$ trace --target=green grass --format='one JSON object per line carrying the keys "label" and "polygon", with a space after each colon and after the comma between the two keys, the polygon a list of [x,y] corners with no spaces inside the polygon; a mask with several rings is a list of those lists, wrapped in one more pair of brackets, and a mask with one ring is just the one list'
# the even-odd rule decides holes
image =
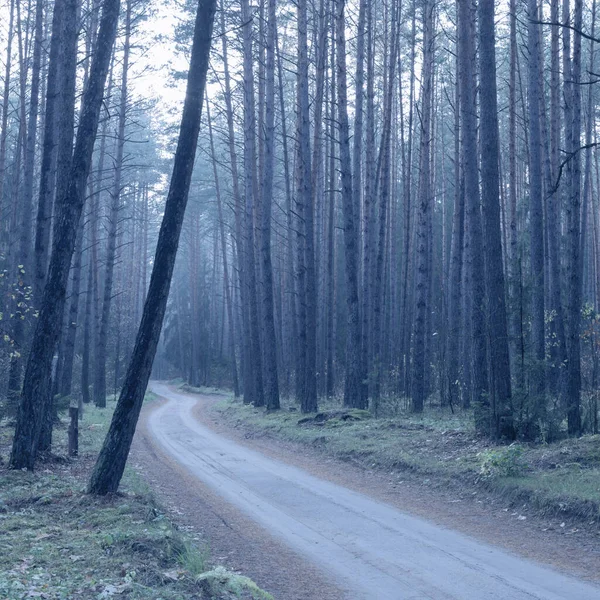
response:
{"label": "green grass", "polygon": [[190,393],[195,393],[216,396],[223,396],[230,397],[231,393],[222,389],[218,388],[202,386],[197,387],[190,384],[184,381],[178,380],[174,380],[171,384],[175,386],[182,391]]}
{"label": "green grass", "polygon": [[[33,473],[9,471],[0,462],[0,598],[10,600],[40,597],[53,600],[98,599],[122,595],[130,599],[159,600],[224,598],[269,598],[255,584],[234,574],[229,576],[237,582],[235,587],[206,575],[213,572],[206,541],[180,531],[156,501],[151,490],[133,469],[126,469],[119,494],[103,498],[87,495],[85,489],[89,472],[109,426],[114,402],[105,410],[86,406],[80,428],[80,456],[75,460],[65,459],[66,427],[60,424],[56,430],[55,454]],[[0,456],[7,457],[12,429],[4,422],[0,427]]]}
{"label": "green grass", "polygon": [[268,413],[229,398],[216,404],[215,409],[231,426],[242,428],[249,437],[265,436],[307,445],[325,454],[369,468],[404,477],[412,476],[419,480],[428,479],[432,485],[456,486],[462,490],[482,488],[510,500],[528,503],[542,513],[595,521],[600,521],[600,436],[588,436],[547,445],[527,445],[499,446],[477,436],[472,425],[472,415],[462,412],[453,414],[448,410],[432,409],[422,416],[399,410],[394,417],[375,418],[365,415],[356,420],[339,419],[340,405],[330,401],[321,406],[322,418],[305,422],[305,416],[297,411],[295,405],[285,402],[281,411]]}

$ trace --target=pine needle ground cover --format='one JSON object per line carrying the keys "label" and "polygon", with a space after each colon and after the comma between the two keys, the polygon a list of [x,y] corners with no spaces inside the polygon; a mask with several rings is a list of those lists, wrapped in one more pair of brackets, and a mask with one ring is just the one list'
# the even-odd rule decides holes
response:
{"label": "pine needle ground cover", "polygon": [[119,494],[103,499],[85,494],[87,478],[108,426],[112,410],[87,407],[80,425],[80,457],[71,461],[59,455],[66,452],[66,428],[63,424],[56,429],[58,455],[47,458],[34,473],[9,471],[6,467],[12,429],[6,422],[0,425],[0,533],[0,599],[5,600],[40,598],[54,600],[122,598],[162,600],[189,599],[270,598],[249,579],[220,567],[211,566],[207,542],[179,529],[155,500],[151,491],[133,470],[128,468]]}

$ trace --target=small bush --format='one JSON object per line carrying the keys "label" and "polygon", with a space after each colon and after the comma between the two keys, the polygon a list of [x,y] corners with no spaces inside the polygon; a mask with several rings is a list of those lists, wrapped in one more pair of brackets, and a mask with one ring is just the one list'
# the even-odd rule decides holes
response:
{"label": "small bush", "polygon": [[246,577],[227,570],[220,566],[210,571],[202,574],[196,579],[203,590],[211,596],[225,592],[229,592],[237,597],[242,597],[243,594],[249,594],[255,600],[274,600],[272,596],[259,588],[253,581]]}
{"label": "small bush", "polygon": [[509,446],[503,448],[493,449],[488,449],[477,454],[481,462],[479,472],[481,476],[486,478],[503,477],[515,477],[524,475],[527,467],[523,459],[524,450],[521,445],[513,443]]}

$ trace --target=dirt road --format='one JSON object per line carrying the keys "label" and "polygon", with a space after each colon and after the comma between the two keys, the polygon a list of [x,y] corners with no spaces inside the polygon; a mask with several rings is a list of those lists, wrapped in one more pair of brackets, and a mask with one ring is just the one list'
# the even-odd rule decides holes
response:
{"label": "dirt road", "polygon": [[164,384],[152,383],[152,391],[169,401],[150,414],[147,428],[160,447],[196,478],[300,555],[321,569],[349,600],[531,600],[600,600],[600,588],[574,579],[410,515],[351,490],[313,476],[300,469],[275,460],[218,435],[193,418],[193,409],[196,401],[192,396],[179,393]]}

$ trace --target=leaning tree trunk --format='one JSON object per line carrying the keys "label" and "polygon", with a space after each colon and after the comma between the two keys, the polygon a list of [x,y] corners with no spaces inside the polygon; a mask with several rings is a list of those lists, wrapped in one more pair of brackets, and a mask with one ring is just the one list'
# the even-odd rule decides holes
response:
{"label": "leaning tree trunk", "polygon": [[[54,197],[61,200],[67,192],[69,179],[69,173],[72,165],[75,112],[75,101],[78,33],[79,0],[65,0],[63,23],[61,38],[62,49],[61,56],[61,64],[59,70],[59,81],[60,93],[57,105],[56,124],[57,128],[56,137],[57,141],[56,158],[56,177]],[[49,451],[51,446],[53,426],[55,414],[51,383],[49,380],[48,389],[44,392],[48,400],[42,419],[42,427],[38,450],[43,451]]]}
{"label": "leaning tree trunk", "polygon": [[199,0],[193,40],[186,95],[170,187],[160,231],[150,283],[143,314],[134,349],[122,389],[109,430],[92,474],[88,490],[92,493],[101,495],[117,491],[123,473],[147,386],[162,327],[192,175],[200,126],[202,105],[209,60],[213,22],[216,9],[216,0]]}
{"label": "leaning tree trunk", "polygon": [[67,190],[58,207],[51,260],[36,327],[26,368],[23,389],[20,401],[10,463],[12,469],[33,469],[41,426],[41,419],[49,399],[43,391],[48,389],[51,376],[53,358],[60,332],[70,265],[74,249],[78,226],[85,198],[86,183],[90,169],[105,85],[115,38],[119,13],[120,0],[104,0],[103,13],[89,78],[84,92],[73,161],[69,177]]}
{"label": "leaning tree trunk", "polygon": [[62,55],[64,18],[66,0],[57,0],[54,5],[47,77],[44,130],[41,161],[36,224],[34,298],[36,306],[40,306],[47,274],[51,224],[57,154],[57,147],[56,140],[57,128],[56,123],[58,116],[57,106],[60,86],[59,77],[59,65]]}
{"label": "leaning tree trunk", "polygon": [[67,330],[64,342],[62,365],[60,371],[60,379],[57,383],[56,389],[61,396],[70,396],[72,389],[73,368],[74,364],[75,348],[78,326],[78,319],[80,311],[80,298],[84,232],[83,221],[79,229],[74,260],[71,293],[71,301],[69,309],[69,314]]}

